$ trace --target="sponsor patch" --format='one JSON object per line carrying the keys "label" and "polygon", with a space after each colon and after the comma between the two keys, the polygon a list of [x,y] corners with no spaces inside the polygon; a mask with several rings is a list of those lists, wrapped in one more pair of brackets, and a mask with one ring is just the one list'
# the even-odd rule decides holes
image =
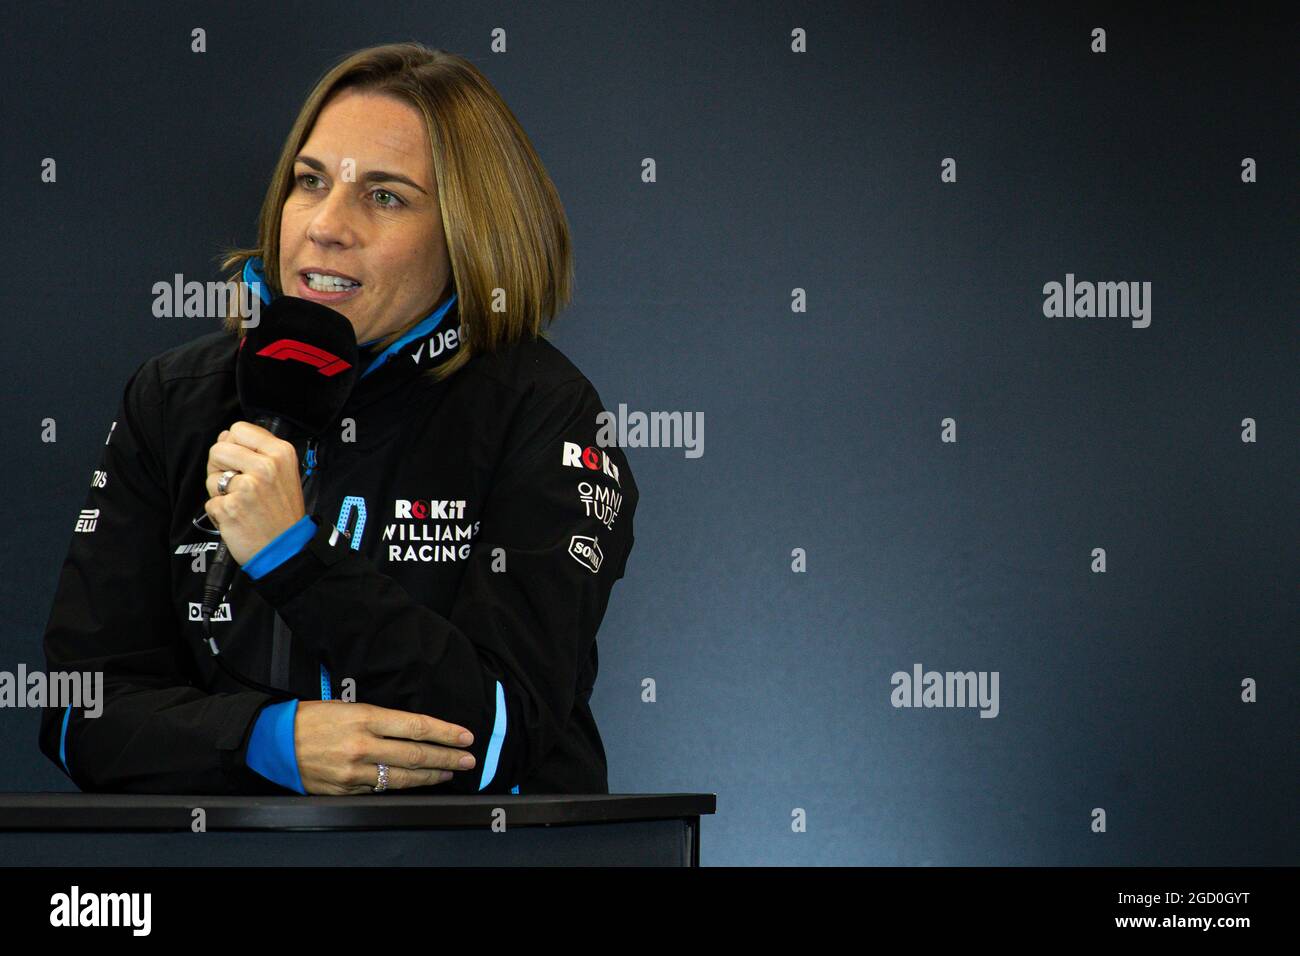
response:
{"label": "sponsor patch", "polygon": [[622,500],[622,494],[603,485],[584,481],[578,484],[579,498],[584,507],[586,516],[596,518],[608,529],[612,529],[614,522],[618,515]]}
{"label": "sponsor patch", "polygon": [[[232,620],[232,612],[229,602],[222,602],[215,610],[212,618],[213,622],[228,622]],[[188,602],[188,621],[202,621],[202,604],[198,602]]]}
{"label": "sponsor patch", "polygon": [[562,448],[562,465],[569,467],[581,468],[591,471],[599,471],[613,478],[616,483],[621,485],[618,467],[604,450],[594,446],[582,447],[576,443],[565,441]]}
{"label": "sponsor patch", "polygon": [[582,565],[594,573],[599,571],[603,558],[597,539],[593,537],[574,535],[571,540],[569,548],[569,554]]}

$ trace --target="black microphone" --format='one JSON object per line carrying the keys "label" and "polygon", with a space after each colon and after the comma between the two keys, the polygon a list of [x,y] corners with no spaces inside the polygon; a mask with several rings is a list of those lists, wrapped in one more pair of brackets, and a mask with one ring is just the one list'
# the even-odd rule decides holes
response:
{"label": "black microphone", "polygon": [[[245,418],[285,440],[292,441],[321,434],[338,417],[356,382],[358,351],[353,326],[345,316],[317,302],[285,295],[274,300],[263,311],[258,326],[249,329],[239,344],[236,365],[237,390]],[[223,539],[206,574],[201,608],[204,620],[210,620],[238,569]]]}

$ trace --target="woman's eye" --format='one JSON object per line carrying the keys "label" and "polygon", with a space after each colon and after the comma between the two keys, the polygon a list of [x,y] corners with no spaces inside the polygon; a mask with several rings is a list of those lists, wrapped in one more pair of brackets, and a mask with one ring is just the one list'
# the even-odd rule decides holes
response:
{"label": "woman's eye", "polygon": [[[390,201],[382,201],[376,199],[377,204],[382,208],[389,209],[398,208],[406,204],[396,194],[384,189],[375,189],[370,195],[377,196],[388,196]],[[320,179],[314,174],[299,174],[295,180],[310,191],[316,190],[305,181]]]}

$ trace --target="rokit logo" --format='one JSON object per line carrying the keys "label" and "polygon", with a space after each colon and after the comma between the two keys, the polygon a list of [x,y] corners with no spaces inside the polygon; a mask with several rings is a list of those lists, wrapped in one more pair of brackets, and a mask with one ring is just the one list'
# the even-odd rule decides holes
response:
{"label": "rokit logo", "polygon": [[569,554],[582,565],[594,573],[599,571],[603,558],[597,539],[593,537],[574,535],[571,540],[569,548]]}
{"label": "rokit logo", "polygon": [[[228,622],[232,620],[231,608],[229,602],[222,602],[216,609],[211,620],[215,622]],[[202,604],[198,602],[188,602],[188,621],[202,622]]]}
{"label": "rokit logo", "polygon": [[594,471],[599,470],[614,479],[616,483],[621,485],[618,468],[607,453],[601,449],[590,446],[585,448],[575,443],[566,441],[563,445],[562,456],[562,462],[563,466],[582,468]]}
{"label": "rokit logo", "polygon": [[381,537],[387,544],[387,557],[390,562],[438,562],[468,559],[473,539],[478,534],[479,522],[465,522],[468,501],[461,499],[395,499],[392,513],[396,520],[384,527]]}
{"label": "rokit logo", "polygon": [[587,517],[596,517],[608,530],[612,528],[621,506],[622,495],[602,485],[596,485],[585,481],[578,484],[579,497],[585,508]]}
{"label": "rokit logo", "polygon": [[412,501],[397,498],[395,502],[395,517],[407,519],[425,519],[456,520],[463,519],[466,505],[466,500],[418,500]]}

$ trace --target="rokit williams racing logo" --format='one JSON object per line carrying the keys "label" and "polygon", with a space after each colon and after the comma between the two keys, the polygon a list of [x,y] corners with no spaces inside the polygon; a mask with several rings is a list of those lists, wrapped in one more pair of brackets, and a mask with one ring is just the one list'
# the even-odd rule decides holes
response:
{"label": "rokit williams racing logo", "polygon": [[478,534],[479,522],[464,522],[467,504],[466,500],[417,500],[395,499],[393,516],[398,520],[385,526],[381,539],[388,543],[388,560],[394,562],[435,562],[464,560],[469,556],[473,537]]}

